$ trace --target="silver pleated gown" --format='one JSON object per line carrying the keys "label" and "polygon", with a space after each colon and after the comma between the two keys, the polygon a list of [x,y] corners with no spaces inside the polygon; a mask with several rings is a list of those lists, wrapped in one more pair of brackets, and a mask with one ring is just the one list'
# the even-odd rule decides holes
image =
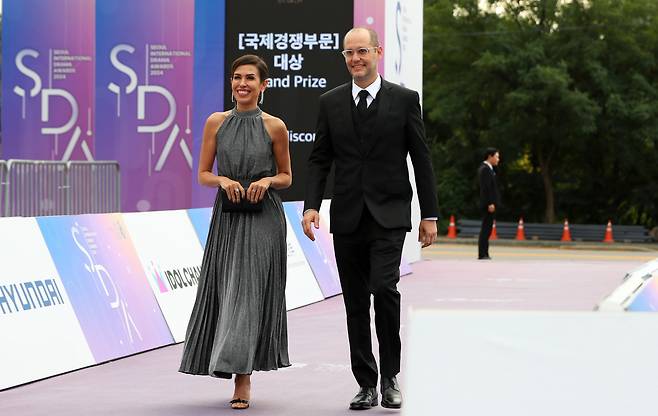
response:
{"label": "silver pleated gown", "polygon": [[[232,374],[247,374],[289,366],[285,296],[287,250],[285,217],[281,199],[275,190],[269,189],[264,199],[262,213],[230,213],[221,211],[221,196],[218,192],[214,205],[210,228],[204,253],[196,300],[188,326],[180,371],[185,373],[226,378],[231,378]],[[244,112],[231,111],[216,134],[218,175],[236,179],[256,179],[277,174],[272,149],[272,142],[264,126],[261,109]]]}

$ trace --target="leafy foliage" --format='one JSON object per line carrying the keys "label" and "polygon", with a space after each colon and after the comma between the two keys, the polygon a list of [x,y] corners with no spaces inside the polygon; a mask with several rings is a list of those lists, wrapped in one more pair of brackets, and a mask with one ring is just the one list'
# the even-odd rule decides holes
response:
{"label": "leafy foliage", "polygon": [[502,159],[499,175],[504,206],[498,216],[513,221],[522,216],[528,221],[560,221],[567,216],[572,222],[603,223],[610,219],[617,223],[658,226],[658,61],[658,3],[653,0],[487,0],[425,0],[424,79],[424,106],[428,135],[431,140],[443,217],[454,214],[464,217],[477,217],[478,190],[475,174],[484,147],[492,146],[500,148]]}

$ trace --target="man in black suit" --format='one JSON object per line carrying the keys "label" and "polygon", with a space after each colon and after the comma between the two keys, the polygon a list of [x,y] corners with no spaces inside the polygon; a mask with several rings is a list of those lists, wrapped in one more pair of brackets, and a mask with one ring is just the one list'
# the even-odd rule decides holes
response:
{"label": "man in black suit", "polygon": [[370,295],[374,297],[375,323],[379,347],[382,407],[401,408],[402,398],[396,377],[400,369],[400,296],[396,286],[399,280],[399,268],[405,235],[411,228],[411,204],[412,194],[407,167],[407,154],[412,158],[421,211],[418,241],[425,247],[436,240],[438,209],[434,176],[429,150],[426,144],[418,93],[383,80],[377,72],[378,61],[384,53],[375,32],[365,28],[354,28],[345,35],[343,53],[352,81],[321,95],[314,147],[308,162],[308,174],[303,223],[305,234],[314,241],[313,227],[318,228],[320,221],[319,211],[329,170],[335,164],[334,194],[331,205],[331,229],[346,311],[352,370],[361,389],[350,403],[350,409],[367,409],[378,404],[377,384],[378,370],[372,351],[370,324]]}
{"label": "man in black suit", "polygon": [[500,158],[499,151],[492,147],[490,147],[485,150],[484,160],[480,165],[478,169],[478,173],[480,188],[480,207],[482,214],[482,223],[478,243],[478,259],[483,260],[490,260],[489,251],[489,237],[491,233],[496,211],[500,203],[500,199],[494,167],[498,165]]}

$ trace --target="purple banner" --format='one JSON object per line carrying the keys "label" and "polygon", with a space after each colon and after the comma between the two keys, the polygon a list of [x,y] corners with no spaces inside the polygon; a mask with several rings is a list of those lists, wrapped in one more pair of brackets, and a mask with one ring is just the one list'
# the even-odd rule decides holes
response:
{"label": "purple banner", "polygon": [[97,154],[99,158],[119,160],[122,177],[122,211],[141,211],[186,208],[190,205],[193,156],[191,122],[192,110],[194,10],[194,0],[97,0],[96,33],[97,66],[96,79],[97,133],[98,137]]}
{"label": "purple banner", "polygon": [[58,271],[94,358],[98,363],[173,343],[173,339],[148,282],[120,214],[41,217],[37,219],[45,241]]}
{"label": "purple banner", "polygon": [[2,158],[54,160],[94,160],[93,100],[94,68],[94,2],[87,0],[6,0],[3,7],[3,100],[2,123],[3,129]]}
{"label": "purple banner", "polygon": [[[385,20],[386,10],[386,2],[379,0],[354,0],[354,27],[367,27],[372,29],[378,34],[379,40],[379,45],[384,47],[385,52],[386,28]],[[380,59],[378,69],[378,71],[383,77],[385,68],[384,61]],[[399,1],[396,7],[400,6]]]}

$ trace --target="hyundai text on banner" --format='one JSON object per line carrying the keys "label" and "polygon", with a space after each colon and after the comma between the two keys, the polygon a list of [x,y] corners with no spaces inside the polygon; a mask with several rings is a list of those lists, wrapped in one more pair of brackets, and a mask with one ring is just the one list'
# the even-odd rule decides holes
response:
{"label": "hyundai text on banner", "polygon": [[75,313],[72,301],[50,255],[35,219],[31,218],[0,218],[0,235],[5,236],[0,241],[0,390],[17,385],[91,365],[95,362]]}

